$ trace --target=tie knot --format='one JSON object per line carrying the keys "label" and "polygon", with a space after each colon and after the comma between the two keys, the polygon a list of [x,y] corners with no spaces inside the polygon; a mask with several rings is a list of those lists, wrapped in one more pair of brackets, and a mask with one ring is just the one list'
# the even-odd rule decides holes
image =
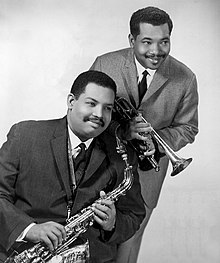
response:
{"label": "tie knot", "polygon": [[144,70],[142,73],[143,77],[145,77],[149,74],[147,70]]}
{"label": "tie knot", "polygon": [[75,157],[78,158],[80,157],[80,159],[84,159],[85,157],[86,147],[84,143],[80,143],[78,146],[80,149],[78,155]]}
{"label": "tie knot", "polygon": [[85,151],[86,148],[85,143],[81,143],[77,146],[81,148],[81,151]]}

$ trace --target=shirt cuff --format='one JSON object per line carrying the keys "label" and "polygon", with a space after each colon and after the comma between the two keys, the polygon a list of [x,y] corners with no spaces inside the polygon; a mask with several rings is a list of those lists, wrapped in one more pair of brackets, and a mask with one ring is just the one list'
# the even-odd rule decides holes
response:
{"label": "shirt cuff", "polygon": [[21,234],[20,234],[16,240],[16,242],[20,242],[25,240],[24,239],[27,233],[30,229],[30,228],[36,224],[37,223],[31,223],[28,227],[27,226]]}

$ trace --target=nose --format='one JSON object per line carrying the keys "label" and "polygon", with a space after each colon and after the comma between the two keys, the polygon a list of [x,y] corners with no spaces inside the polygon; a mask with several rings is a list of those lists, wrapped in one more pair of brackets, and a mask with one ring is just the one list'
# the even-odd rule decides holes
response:
{"label": "nose", "polygon": [[103,109],[101,105],[96,105],[96,107],[94,109],[94,115],[100,118],[103,117]]}
{"label": "nose", "polygon": [[159,44],[158,43],[154,43],[151,45],[150,52],[150,53],[154,55],[158,55],[160,50]]}

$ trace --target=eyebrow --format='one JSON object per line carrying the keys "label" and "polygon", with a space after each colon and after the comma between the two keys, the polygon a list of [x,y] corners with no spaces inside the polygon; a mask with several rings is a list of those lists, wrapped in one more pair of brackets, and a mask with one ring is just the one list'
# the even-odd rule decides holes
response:
{"label": "eyebrow", "polygon": [[[141,40],[152,40],[154,39],[149,37],[145,37]],[[159,39],[161,40],[167,40],[171,38],[169,37],[165,37],[163,38]]]}
{"label": "eyebrow", "polygon": [[[89,99],[95,102],[99,102],[98,103],[100,102],[95,99],[91,97],[87,97],[84,99]],[[112,103],[105,103],[105,105],[114,106],[114,102]]]}
{"label": "eyebrow", "polygon": [[165,37],[160,40],[166,40],[171,38],[169,37]]}

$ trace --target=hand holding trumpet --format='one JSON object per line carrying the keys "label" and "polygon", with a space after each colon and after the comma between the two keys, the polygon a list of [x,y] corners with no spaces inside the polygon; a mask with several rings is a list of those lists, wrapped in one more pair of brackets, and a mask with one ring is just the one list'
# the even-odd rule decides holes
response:
{"label": "hand holding trumpet", "polygon": [[146,156],[150,156],[154,154],[155,152],[155,146],[151,136],[150,133],[152,129],[150,123],[146,123],[142,121],[142,117],[140,113],[139,115],[135,117],[130,121],[129,126],[129,128],[128,137],[125,139],[130,140],[135,139],[139,140],[139,144],[138,145],[140,152],[143,152],[143,155]]}
{"label": "hand holding trumpet", "polygon": [[[148,165],[145,165],[144,158],[145,160],[145,156],[149,162],[155,170],[155,171],[159,171],[159,166],[157,162],[154,158],[154,153],[152,156],[150,152],[154,150],[156,156],[157,154],[157,159],[159,160],[161,156],[165,154],[168,158],[172,164],[173,170],[170,176],[175,176],[186,168],[191,162],[192,158],[185,159],[177,155],[172,149],[159,135],[151,126],[147,121],[138,111],[137,109],[124,98],[122,97],[118,97],[115,102],[116,113],[120,116],[119,121],[127,125],[125,131],[127,131],[123,133],[122,139],[123,137],[127,140],[131,141],[133,138],[137,139],[138,143],[134,144],[132,141],[131,143],[133,147],[139,154],[139,163],[140,169],[145,170],[149,170]],[[164,153],[160,153],[157,146],[162,147]],[[144,142],[147,141],[144,146],[148,148],[143,148],[142,142]],[[154,145],[153,141],[157,142]],[[139,150],[144,149],[144,152]],[[154,149],[153,145],[156,147]]]}

